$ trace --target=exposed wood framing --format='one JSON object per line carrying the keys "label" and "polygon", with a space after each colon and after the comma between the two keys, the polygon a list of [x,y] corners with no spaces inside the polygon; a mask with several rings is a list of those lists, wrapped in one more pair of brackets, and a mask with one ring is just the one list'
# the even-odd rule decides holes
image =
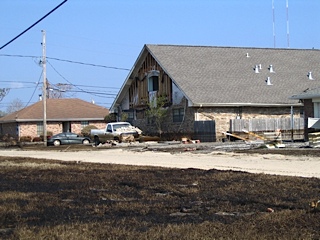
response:
{"label": "exposed wood framing", "polygon": [[157,95],[160,96],[166,96],[171,103],[172,95],[172,82],[168,75],[167,75],[151,55],[152,54],[148,53],[144,61],[141,65],[140,69],[138,71],[136,76],[134,76],[132,83],[129,89],[129,94],[130,108],[142,108],[146,107],[149,100],[148,86],[147,73],[153,70],[157,70],[160,72],[159,79],[159,89]]}

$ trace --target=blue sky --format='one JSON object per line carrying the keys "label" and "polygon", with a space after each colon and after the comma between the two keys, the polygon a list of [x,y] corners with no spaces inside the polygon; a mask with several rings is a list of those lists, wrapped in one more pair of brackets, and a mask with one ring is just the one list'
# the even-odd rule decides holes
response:
{"label": "blue sky", "polygon": [[[42,30],[46,30],[47,79],[52,84],[72,84],[76,87],[65,93],[65,97],[76,97],[88,101],[94,100],[96,104],[106,107],[110,107],[116,94],[122,85],[139,54],[144,44],[164,44],[218,46],[245,47],[288,48],[286,0],[274,0],[274,12],[272,8],[272,0],[90,0],[69,0],[58,9],[16,40],[0,50],[0,88],[11,88],[10,92],[0,103],[0,111],[6,111],[7,106],[16,99],[21,100],[25,106],[37,102],[42,91],[42,68],[39,64],[42,54]],[[59,5],[64,0],[0,0],[0,48]],[[289,8],[289,47],[301,49],[320,49],[320,0],[288,0]],[[65,60],[104,66],[100,67],[66,62]]]}

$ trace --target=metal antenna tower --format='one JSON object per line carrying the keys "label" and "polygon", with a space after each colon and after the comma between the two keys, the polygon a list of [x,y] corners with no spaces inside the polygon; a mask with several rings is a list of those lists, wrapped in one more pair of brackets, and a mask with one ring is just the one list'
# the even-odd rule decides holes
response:
{"label": "metal antenna tower", "polygon": [[286,11],[287,25],[287,47],[290,48],[289,33],[289,7],[288,0],[286,0]]}
{"label": "metal antenna tower", "polygon": [[274,48],[276,48],[276,42],[275,27],[275,11],[274,4],[274,0],[272,0],[272,4],[273,18],[273,32],[274,44]]}

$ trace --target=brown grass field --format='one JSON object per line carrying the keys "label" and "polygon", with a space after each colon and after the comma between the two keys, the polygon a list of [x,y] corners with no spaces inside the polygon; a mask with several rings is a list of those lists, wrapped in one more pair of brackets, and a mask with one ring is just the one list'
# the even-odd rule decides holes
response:
{"label": "brown grass field", "polygon": [[173,169],[154,167],[140,167],[120,165],[68,162],[40,159],[0,157],[0,239],[116,239],[315,239],[320,239],[320,212],[313,211],[309,206],[310,201],[320,199],[320,178],[311,178],[291,177],[230,171],[187,169]]}

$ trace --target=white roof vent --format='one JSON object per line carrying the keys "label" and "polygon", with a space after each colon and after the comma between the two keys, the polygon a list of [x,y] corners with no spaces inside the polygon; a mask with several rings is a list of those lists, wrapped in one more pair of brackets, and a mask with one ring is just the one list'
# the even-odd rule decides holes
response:
{"label": "white roof vent", "polygon": [[255,65],[255,66],[254,70],[255,68],[255,73],[259,73],[259,66],[257,65]]}
{"label": "white roof vent", "polygon": [[247,54],[246,52],[246,57],[249,58],[250,57],[248,52]]}
{"label": "white roof vent", "polygon": [[266,83],[268,84],[266,85],[273,85],[271,82],[270,77],[267,77]]}
{"label": "white roof vent", "polygon": [[262,67],[262,64],[259,64],[259,68],[261,71]]}
{"label": "white roof vent", "polygon": [[269,71],[272,73],[274,73],[273,65],[269,65]]}
{"label": "white roof vent", "polygon": [[314,80],[312,76],[312,72],[308,72],[308,79],[310,80]]}

